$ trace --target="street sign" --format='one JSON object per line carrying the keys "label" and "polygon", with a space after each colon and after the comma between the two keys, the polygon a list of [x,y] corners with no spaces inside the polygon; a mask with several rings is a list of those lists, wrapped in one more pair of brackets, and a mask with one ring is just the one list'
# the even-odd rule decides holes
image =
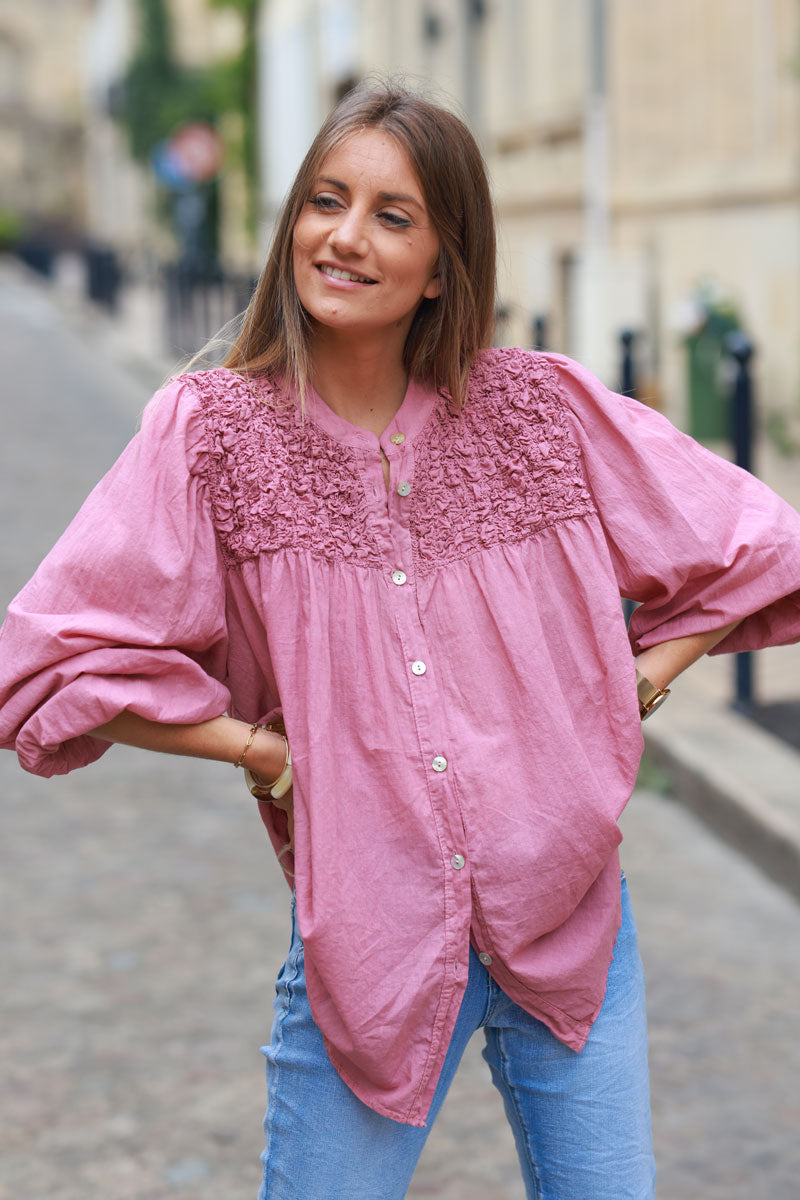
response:
{"label": "street sign", "polygon": [[159,182],[168,188],[178,190],[186,188],[188,181],[183,175],[180,162],[171,153],[169,140],[165,139],[156,146],[151,155],[151,164]]}
{"label": "street sign", "polygon": [[224,146],[221,138],[214,128],[207,124],[199,122],[191,122],[180,127],[169,140],[169,152],[172,159],[177,162],[186,181],[195,183],[208,182],[216,176],[221,168],[224,158]]}
{"label": "street sign", "polygon": [[224,145],[218,133],[208,124],[201,122],[191,122],[182,126],[169,138],[159,144],[152,156],[153,167],[159,180],[168,187],[180,189],[188,185],[210,182],[219,172],[224,160]]}

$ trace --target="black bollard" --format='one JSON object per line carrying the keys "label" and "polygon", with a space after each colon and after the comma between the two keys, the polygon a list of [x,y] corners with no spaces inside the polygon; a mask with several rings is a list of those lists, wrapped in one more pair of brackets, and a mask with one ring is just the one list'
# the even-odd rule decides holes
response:
{"label": "black bollard", "polygon": [[[724,348],[735,364],[731,400],[731,434],[734,446],[736,465],[752,473],[754,414],[753,392],[750,365],[754,351],[752,344],[740,330],[732,330],[724,336]],[[754,705],[753,694],[752,652],[746,651],[736,655],[736,694],[733,704],[734,708],[747,714],[752,713]]]}
{"label": "black bollard", "polygon": [[724,336],[724,348],[735,362],[735,371],[731,399],[731,434],[734,445],[736,465],[752,473],[753,411],[753,394],[750,363],[754,352],[751,342],[740,330],[733,330]]}
{"label": "black bollard", "polygon": [[55,247],[47,238],[37,235],[30,235],[20,240],[16,246],[16,253],[29,268],[50,279],[53,275],[55,256]]}
{"label": "black bollard", "polygon": [[620,382],[620,393],[636,399],[636,386],[634,356],[633,350],[635,339],[634,331],[627,329],[622,331],[619,336],[621,347]]}
{"label": "black bollard", "polygon": [[84,248],[84,255],[86,266],[86,285],[88,298],[112,312],[117,310],[120,287],[122,282],[122,273],[117,255],[113,248],[88,241]]}
{"label": "black bollard", "polygon": [[532,327],[532,334],[533,348],[538,352],[545,351],[547,343],[547,320],[546,316],[540,314],[533,318]]}
{"label": "black bollard", "polygon": [[510,314],[509,308],[503,304],[498,304],[495,309],[495,321],[493,341],[493,345],[498,346],[502,346],[506,344],[506,335]]}

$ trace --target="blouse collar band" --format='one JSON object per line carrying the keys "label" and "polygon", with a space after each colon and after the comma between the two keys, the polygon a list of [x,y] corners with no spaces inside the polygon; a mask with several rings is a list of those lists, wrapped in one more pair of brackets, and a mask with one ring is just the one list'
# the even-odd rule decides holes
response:
{"label": "blouse collar band", "polygon": [[426,424],[437,403],[444,399],[431,382],[422,382],[411,379],[408,384],[404,397],[399,409],[380,436],[369,430],[359,427],[333,411],[311,386],[308,391],[306,405],[307,416],[323,431],[342,444],[353,447],[374,449],[377,441],[389,453],[407,442],[411,442]]}

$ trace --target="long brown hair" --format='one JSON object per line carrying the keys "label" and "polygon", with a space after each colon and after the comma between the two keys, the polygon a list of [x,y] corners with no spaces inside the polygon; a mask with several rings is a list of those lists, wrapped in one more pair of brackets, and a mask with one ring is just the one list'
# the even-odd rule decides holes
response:
{"label": "long brown hair", "polygon": [[278,217],[270,252],[244,317],[241,330],[223,365],[237,372],[279,374],[303,396],[310,380],[312,326],[296,292],[292,261],[292,239],[295,223],[310,195],[324,158],[349,136],[366,128],[380,128],[392,136],[406,153],[420,183],[429,216],[440,240],[439,275],[441,288],[438,298],[421,300],[404,347],[403,363],[410,376],[447,389],[458,404],[464,399],[468,369],[478,350],[489,344],[494,319],[496,256],[493,207],[484,163],[473,135],[456,115],[407,89],[390,83],[379,87],[361,85],[350,92],[328,116],[305,156]]}

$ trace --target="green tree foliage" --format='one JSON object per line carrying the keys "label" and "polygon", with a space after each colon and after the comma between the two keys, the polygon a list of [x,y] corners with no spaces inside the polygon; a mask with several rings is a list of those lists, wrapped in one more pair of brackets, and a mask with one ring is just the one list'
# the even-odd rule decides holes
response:
{"label": "green tree foliage", "polygon": [[257,37],[256,33],[259,5],[259,0],[210,0],[211,7],[233,9],[240,14],[243,24],[243,42],[241,52],[227,63],[219,66],[221,90],[227,96],[228,110],[237,112],[241,116],[243,134],[241,148],[242,162],[248,184],[248,221],[251,233],[255,233],[257,221],[258,201],[258,164],[256,115],[258,106],[257,94],[258,78]]}
{"label": "green tree foliage", "polygon": [[173,131],[173,113],[181,93],[180,73],[173,57],[171,30],[168,11],[164,0],[138,0],[140,30],[137,48],[124,77],[120,118],[127,129],[132,155],[140,161],[148,161],[155,146]]}

